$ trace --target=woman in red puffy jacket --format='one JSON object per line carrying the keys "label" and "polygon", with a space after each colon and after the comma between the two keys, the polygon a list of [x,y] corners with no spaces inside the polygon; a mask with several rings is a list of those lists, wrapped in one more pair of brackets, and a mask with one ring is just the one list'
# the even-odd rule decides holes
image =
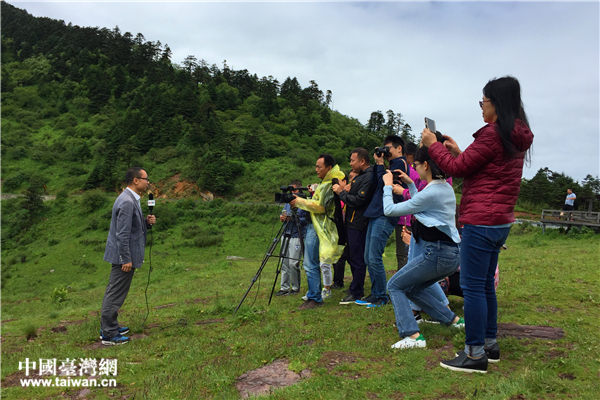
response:
{"label": "woman in red puffy jacket", "polygon": [[497,362],[500,358],[500,350],[496,341],[497,323],[497,302],[494,287],[494,275],[500,249],[507,237],[514,218],[513,211],[520,189],[524,160],[529,158],[533,137],[522,105],[519,81],[511,76],[490,80],[483,89],[483,98],[479,103],[485,125],[473,135],[475,141],[462,152],[450,136],[443,144],[436,141],[436,136],[427,129],[422,132],[422,144],[429,147],[429,152],[434,162],[451,177],[464,177],[459,216],[459,222],[464,225],[460,255],[461,274],[460,284],[464,294],[466,343],[464,351],[460,351],[455,359],[441,362],[442,367],[456,371],[485,373],[489,362]]}

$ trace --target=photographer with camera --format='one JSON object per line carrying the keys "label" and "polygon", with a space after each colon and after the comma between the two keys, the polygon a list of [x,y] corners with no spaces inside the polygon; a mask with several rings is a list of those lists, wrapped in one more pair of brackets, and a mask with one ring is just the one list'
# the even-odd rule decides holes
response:
{"label": "photographer with camera", "polygon": [[[299,262],[301,255],[301,242],[300,233],[302,234],[302,239],[306,236],[307,215],[306,211],[291,207],[289,203],[286,203],[280,216],[280,222],[290,221],[294,212],[297,213],[300,224],[301,233],[298,229],[295,223],[288,224],[284,232],[281,245],[283,252],[282,271],[280,289],[274,296],[296,295],[300,289],[301,276]],[[299,180],[293,180],[289,185],[298,188],[302,186]],[[296,195],[300,191],[296,189],[291,191]]]}
{"label": "photographer with camera", "polygon": [[345,222],[348,244],[347,243],[348,259],[353,279],[347,296],[342,299],[339,304],[351,304],[364,296],[364,284],[367,266],[364,258],[366,236],[369,220],[363,215],[371,200],[370,182],[373,169],[370,163],[368,150],[361,148],[356,148],[351,152],[350,163],[353,173],[358,174],[345,186],[333,185],[332,189],[346,205],[346,218]]}
{"label": "photographer with camera", "polygon": [[[398,136],[391,135],[386,137],[382,147],[376,148],[374,156],[376,163],[374,170],[371,176],[370,189],[374,193],[371,201],[363,216],[370,218],[367,231],[364,256],[372,284],[371,295],[361,300],[356,300],[355,304],[368,306],[369,308],[382,306],[390,301],[386,291],[387,281],[385,270],[382,258],[387,242],[399,220],[398,217],[385,217],[383,206],[383,190],[384,186],[383,177],[386,171],[384,164],[384,157],[388,161],[390,171],[402,170],[405,174],[408,170],[406,160],[403,155],[404,140]],[[400,203],[403,199],[401,195],[393,194],[394,203]],[[395,178],[394,181],[406,188],[405,184]]]}
{"label": "photographer with camera", "polygon": [[308,287],[307,300],[297,308],[303,310],[319,307],[323,304],[321,289],[321,278],[320,269],[323,269],[324,286],[330,286],[332,282],[331,265],[337,261],[345,248],[339,243],[339,236],[334,218],[335,207],[334,194],[332,187],[332,179],[342,180],[345,176],[340,170],[333,157],[327,153],[318,157],[316,164],[317,175],[322,181],[315,190],[312,199],[305,199],[297,197],[289,203],[291,207],[297,207],[310,213],[311,221],[307,226],[305,243],[304,268],[306,272]]}

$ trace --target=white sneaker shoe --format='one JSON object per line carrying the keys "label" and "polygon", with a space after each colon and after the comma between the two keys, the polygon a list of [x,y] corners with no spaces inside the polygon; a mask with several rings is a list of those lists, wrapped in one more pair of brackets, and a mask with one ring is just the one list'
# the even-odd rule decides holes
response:
{"label": "white sneaker shoe", "polygon": [[307,294],[303,296],[302,295],[302,300],[305,301],[309,300],[308,299],[307,295],[308,293],[307,291]]}
{"label": "white sneaker shoe", "polygon": [[332,297],[332,294],[330,289],[322,289],[322,291],[321,295],[323,300],[327,299]]}
{"label": "white sneaker shoe", "polygon": [[425,348],[426,346],[426,341],[422,334],[421,334],[415,339],[413,339],[409,337],[406,337],[391,346],[392,349],[397,349],[420,348]]}

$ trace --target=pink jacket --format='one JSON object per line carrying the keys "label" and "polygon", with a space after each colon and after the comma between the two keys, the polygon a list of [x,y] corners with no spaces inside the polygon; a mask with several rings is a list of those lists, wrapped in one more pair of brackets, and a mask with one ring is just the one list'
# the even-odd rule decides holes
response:
{"label": "pink jacket", "polygon": [[511,159],[505,157],[501,139],[496,130],[496,124],[487,124],[474,134],[475,141],[461,153],[458,157],[454,158],[442,143],[437,142],[432,144],[429,149],[429,154],[437,165],[449,175],[456,177],[464,177],[462,195],[459,214],[459,222],[463,224],[494,226],[515,222],[513,211],[519,194],[525,153],[532,144],[534,135],[522,121],[516,120],[512,133],[512,140],[519,152],[517,156]]}

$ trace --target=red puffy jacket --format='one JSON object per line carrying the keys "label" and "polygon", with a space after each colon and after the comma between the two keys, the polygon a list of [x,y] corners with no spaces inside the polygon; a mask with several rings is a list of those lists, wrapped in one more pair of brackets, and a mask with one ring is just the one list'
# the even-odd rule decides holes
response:
{"label": "red puffy jacket", "polygon": [[476,140],[455,159],[441,142],[433,143],[428,150],[432,159],[444,172],[453,177],[464,177],[459,213],[459,222],[463,224],[482,225],[490,226],[495,225],[501,225],[514,222],[514,209],[520,189],[525,152],[531,145],[533,141],[533,134],[527,126],[520,120],[516,120],[512,133],[513,142],[519,152],[515,158],[507,159],[504,154],[504,150],[500,136],[496,131],[496,124],[488,124],[477,131],[473,136]]}

